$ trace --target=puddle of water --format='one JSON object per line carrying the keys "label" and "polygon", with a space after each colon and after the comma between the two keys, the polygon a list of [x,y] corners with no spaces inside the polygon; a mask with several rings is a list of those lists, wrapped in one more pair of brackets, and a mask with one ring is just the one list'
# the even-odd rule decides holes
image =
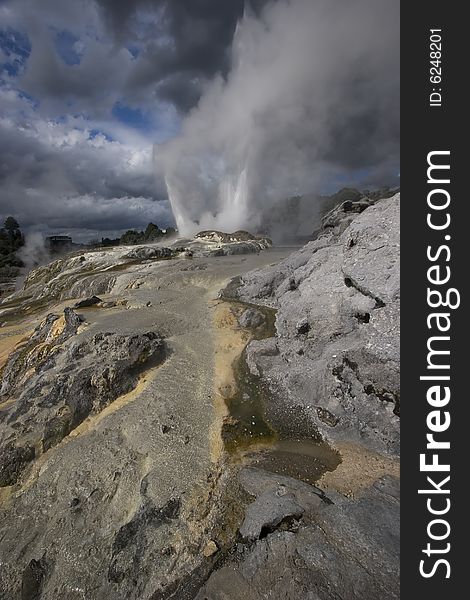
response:
{"label": "puddle of water", "polygon": [[[226,451],[235,459],[240,458],[274,473],[289,476],[310,483],[317,482],[327,471],[334,471],[341,461],[341,456],[318,436],[308,439],[287,439],[271,425],[266,417],[266,406],[269,401],[270,390],[261,378],[251,373],[246,363],[246,349],[233,364],[233,371],[236,384],[236,390],[232,397],[225,400],[229,413],[222,426],[222,437]],[[263,313],[265,320],[264,325],[252,331],[252,339],[263,339],[274,336],[276,332],[275,323],[276,313],[274,309],[231,300],[230,304],[239,314],[249,307]]]}
{"label": "puddle of water", "polygon": [[237,386],[235,394],[225,401],[230,415],[224,422],[222,429],[222,437],[226,450],[230,453],[247,450],[251,446],[261,443],[265,444],[274,442],[277,437],[275,432],[265,418],[265,402],[267,390],[260,378],[251,374],[245,361],[245,350],[237,360],[233,367]]}
{"label": "puddle of water", "polygon": [[329,445],[323,442],[314,442],[310,440],[277,440],[272,447],[252,454],[248,456],[252,464],[274,473],[295,478],[311,484],[318,481],[326,472],[334,471],[341,462],[341,458],[338,452],[334,451]]}
{"label": "puddle of water", "polygon": [[245,302],[237,301],[232,301],[231,304],[236,306],[240,306],[243,312],[245,309],[250,308],[262,313],[265,319],[264,323],[259,327],[252,331],[252,339],[259,340],[276,336],[276,324],[275,326],[277,310],[276,309],[264,306],[261,306]]}
{"label": "puddle of water", "polygon": [[[246,363],[246,353],[244,349],[241,354],[232,365],[232,369],[235,382],[235,390],[231,398],[224,398],[229,414],[222,426],[222,439],[226,450],[230,454],[245,450],[256,444],[272,443],[277,437],[275,432],[265,418],[265,402],[268,392],[266,386],[259,377],[252,375]],[[275,325],[276,313],[274,309],[234,300],[227,301],[235,323],[244,311],[251,308],[263,314],[264,320],[262,325],[254,329],[249,329],[249,339],[264,339],[275,335]]]}
{"label": "puddle of water", "polygon": [[43,310],[47,307],[47,302],[43,300],[38,300],[24,305],[11,305],[10,309],[5,307],[5,305],[0,305],[0,310],[5,309],[5,313],[0,314],[0,321],[9,324],[18,322],[27,317],[34,315]]}

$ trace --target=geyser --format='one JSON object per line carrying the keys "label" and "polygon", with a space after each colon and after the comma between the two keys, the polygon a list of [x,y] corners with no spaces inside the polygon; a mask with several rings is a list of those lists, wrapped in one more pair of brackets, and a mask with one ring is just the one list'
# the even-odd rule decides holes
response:
{"label": "geyser", "polygon": [[184,119],[179,136],[155,148],[156,166],[165,179],[177,226],[185,236],[197,230],[214,228],[231,231],[239,228],[260,229],[273,207],[281,198],[352,184],[368,186],[397,183],[399,127],[399,61],[397,40],[399,35],[399,0],[317,0],[279,0],[268,4],[259,16],[246,12],[235,31],[231,54],[231,69],[226,80],[219,76],[208,83],[198,104]]}
{"label": "geyser", "polygon": [[187,202],[188,198],[184,189],[179,188],[179,178],[165,177],[167,188],[178,230],[185,235],[192,235],[199,230],[220,229],[226,231],[240,229],[245,226],[249,212],[248,199],[247,172],[244,168],[238,176],[224,175],[219,182],[214,181],[213,185],[219,188],[215,191],[211,191],[205,200],[202,196],[198,198],[196,189],[192,197],[202,200],[199,202],[195,202],[188,206]]}

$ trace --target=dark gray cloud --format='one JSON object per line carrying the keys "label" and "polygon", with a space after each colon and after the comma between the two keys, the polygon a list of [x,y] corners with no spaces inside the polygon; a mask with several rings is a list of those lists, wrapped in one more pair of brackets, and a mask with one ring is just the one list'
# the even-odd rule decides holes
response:
{"label": "dark gray cloud", "polygon": [[[193,212],[218,213],[220,197],[230,196],[245,205],[245,221],[252,217],[254,206],[267,205],[284,194],[315,190],[326,183],[357,181],[372,185],[391,181],[398,168],[398,0],[332,0],[76,0],[7,0],[0,3],[0,63],[5,65],[0,74],[0,174],[1,214],[14,213],[25,225],[74,230],[85,236],[145,225],[150,219],[168,225],[172,218],[164,175],[175,195],[184,197]],[[173,142],[156,148],[156,176],[152,167],[152,146],[176,137]]]}
{"label": "dark gray cloud", "polygon": [[[37,115],[24,104],[24,114],[21,124],[9,118],[0,118],[0,187],[1,201],[0,216],[2,220],[9,214],[13,214],[24,228],[55,232],[68,231],[75,238],[85,239],[108,235],[127,228],[144,228],[149,221],[157,222],[163,227],[174,223],[165,190],[152,174],[152,145],[130,139],[125,142],[109,140],[103,135],[92,132],[83,120],[70,118],[60,123],[46,120]],[[0,93],[0,101],[6,96]]]}
{"label": "dark gray cloud", "polygon": [[[126,2],[110,0],[85,0],[75,3],[58,0],[45,0],[39,9],[37,3],[30,0],[18,0],[6,3],[9,22],[27,33],[32,43],[32,52],[20,82],[22,89],[41,99],[44,110],[57,111],[63,103],[68,103],[73,109],[95,114],[107,111],[118,98],[141,104],[152,104],[159,98],[171,103],[183,112],[196,105],[201,93],[201,83],[220,73],[228,73],[231,44],[236,25],[244,10],[244,0],[131,0]],[[57,36],[61,29],[76,35],[82,47],[79,62],[71,68],[57,52]],[[262,2],[255,2],[258,11]]]}
{"label": "dark gray cloud", "polygon": [[[110,25],[116,40],[121,42],[126,39],[141,47],[140,59],[130,74],[127,85],[130,95],[137,90],[153,88],[157,96],[172,103],[184,112],[196,105],[202,91],[202,83],[220,73],[225,77],[230,67],[230,49],[237,23],[247,9],[259,13],[266,0],[174,0],[135,0],[131,2],[108,0],[97,0],[106,21]],[[144,25],[146,18],[153,25],[150,29]]]}
{"label": "dark gray cloud", "polygon": [[378,183],[398,184],[399,125],[399,0],[281,0],[265,7],[260,17],[247,14],[237,28],[233,45],[231,70],[226,78],[214,78],[205,88],[199,104],[183,122],[180,134],[161,147],[157,166],[162,165],[175,216],[180,229],[189,233],[199,228],[262,227],[263,217],[273,204],[284,197],[316,191],[323,191],[346,184],[366,185]]}
{"label": "dark gray cloud", "polygon": [[10,213],[15,214],[23,226],[71,230],[86,236],[133,227],[142,227],[151,219],[163,226],[174,223],[163,180],[155,177],[152,166],[152,144],[173,135],[178,128],[180,117],[196,105],[204,87],[218,73],[226,75],[229,68],[230,49],[237,22],[244,10],[244,0],[79,0],[75,1],[53,0],[8,0],[0,4],[0,63],[5,65],[0,75],[0,168],[1,218]]}

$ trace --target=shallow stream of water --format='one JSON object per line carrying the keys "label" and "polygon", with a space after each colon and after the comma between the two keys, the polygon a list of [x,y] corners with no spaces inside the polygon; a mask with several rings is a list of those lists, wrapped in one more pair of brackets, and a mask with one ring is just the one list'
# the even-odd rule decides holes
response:
{"label": "shallow stream of water", "polygon": [[[262,378],[251,373],[247,365],[246,348],[234,363],[233,368],[236,384],[236,391],[226,402],[229,415],[222,427],[222,436],[226,450],[234,460],[243,460],[269,471],[311,483],[318,481],[326,472],[335,470],[341,461],[340,454],[318,436],[297,439],[287,438],[272,425],[266,416],[266,408],[270,403],[271,392],[268,386]],[[265,318],[264,325],[255,329],[251,339],[264,339],[275,336],[276,330],[276,311],[271,308],[235,301],[227,300],[234,310],[254,308],[262,313]]]}

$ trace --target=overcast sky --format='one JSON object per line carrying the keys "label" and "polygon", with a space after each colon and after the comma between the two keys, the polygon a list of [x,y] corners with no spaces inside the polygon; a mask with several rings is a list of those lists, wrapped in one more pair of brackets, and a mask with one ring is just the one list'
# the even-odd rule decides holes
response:
{"label": "overcast sky", "polygon": [[[182,123],[214,79],[226,79],[230,72],[232,43],[237,23],[244,13],[244,0],[40,0],[0,0],[0,219],[12,213],[24,228],[53,233],[69,233],[77,240],[116,234],[127,228],[143,228],[150,220],[165,228],[173,219],[163,179],[154,175],[153,144],[168,141],[179,134]],[[249,11],[252,18],[263,10],[266,0],[251,0]],[[354,149],[354,135],[341,140],[341,154]],[[398,130],[391,151],[397,153]]]}

